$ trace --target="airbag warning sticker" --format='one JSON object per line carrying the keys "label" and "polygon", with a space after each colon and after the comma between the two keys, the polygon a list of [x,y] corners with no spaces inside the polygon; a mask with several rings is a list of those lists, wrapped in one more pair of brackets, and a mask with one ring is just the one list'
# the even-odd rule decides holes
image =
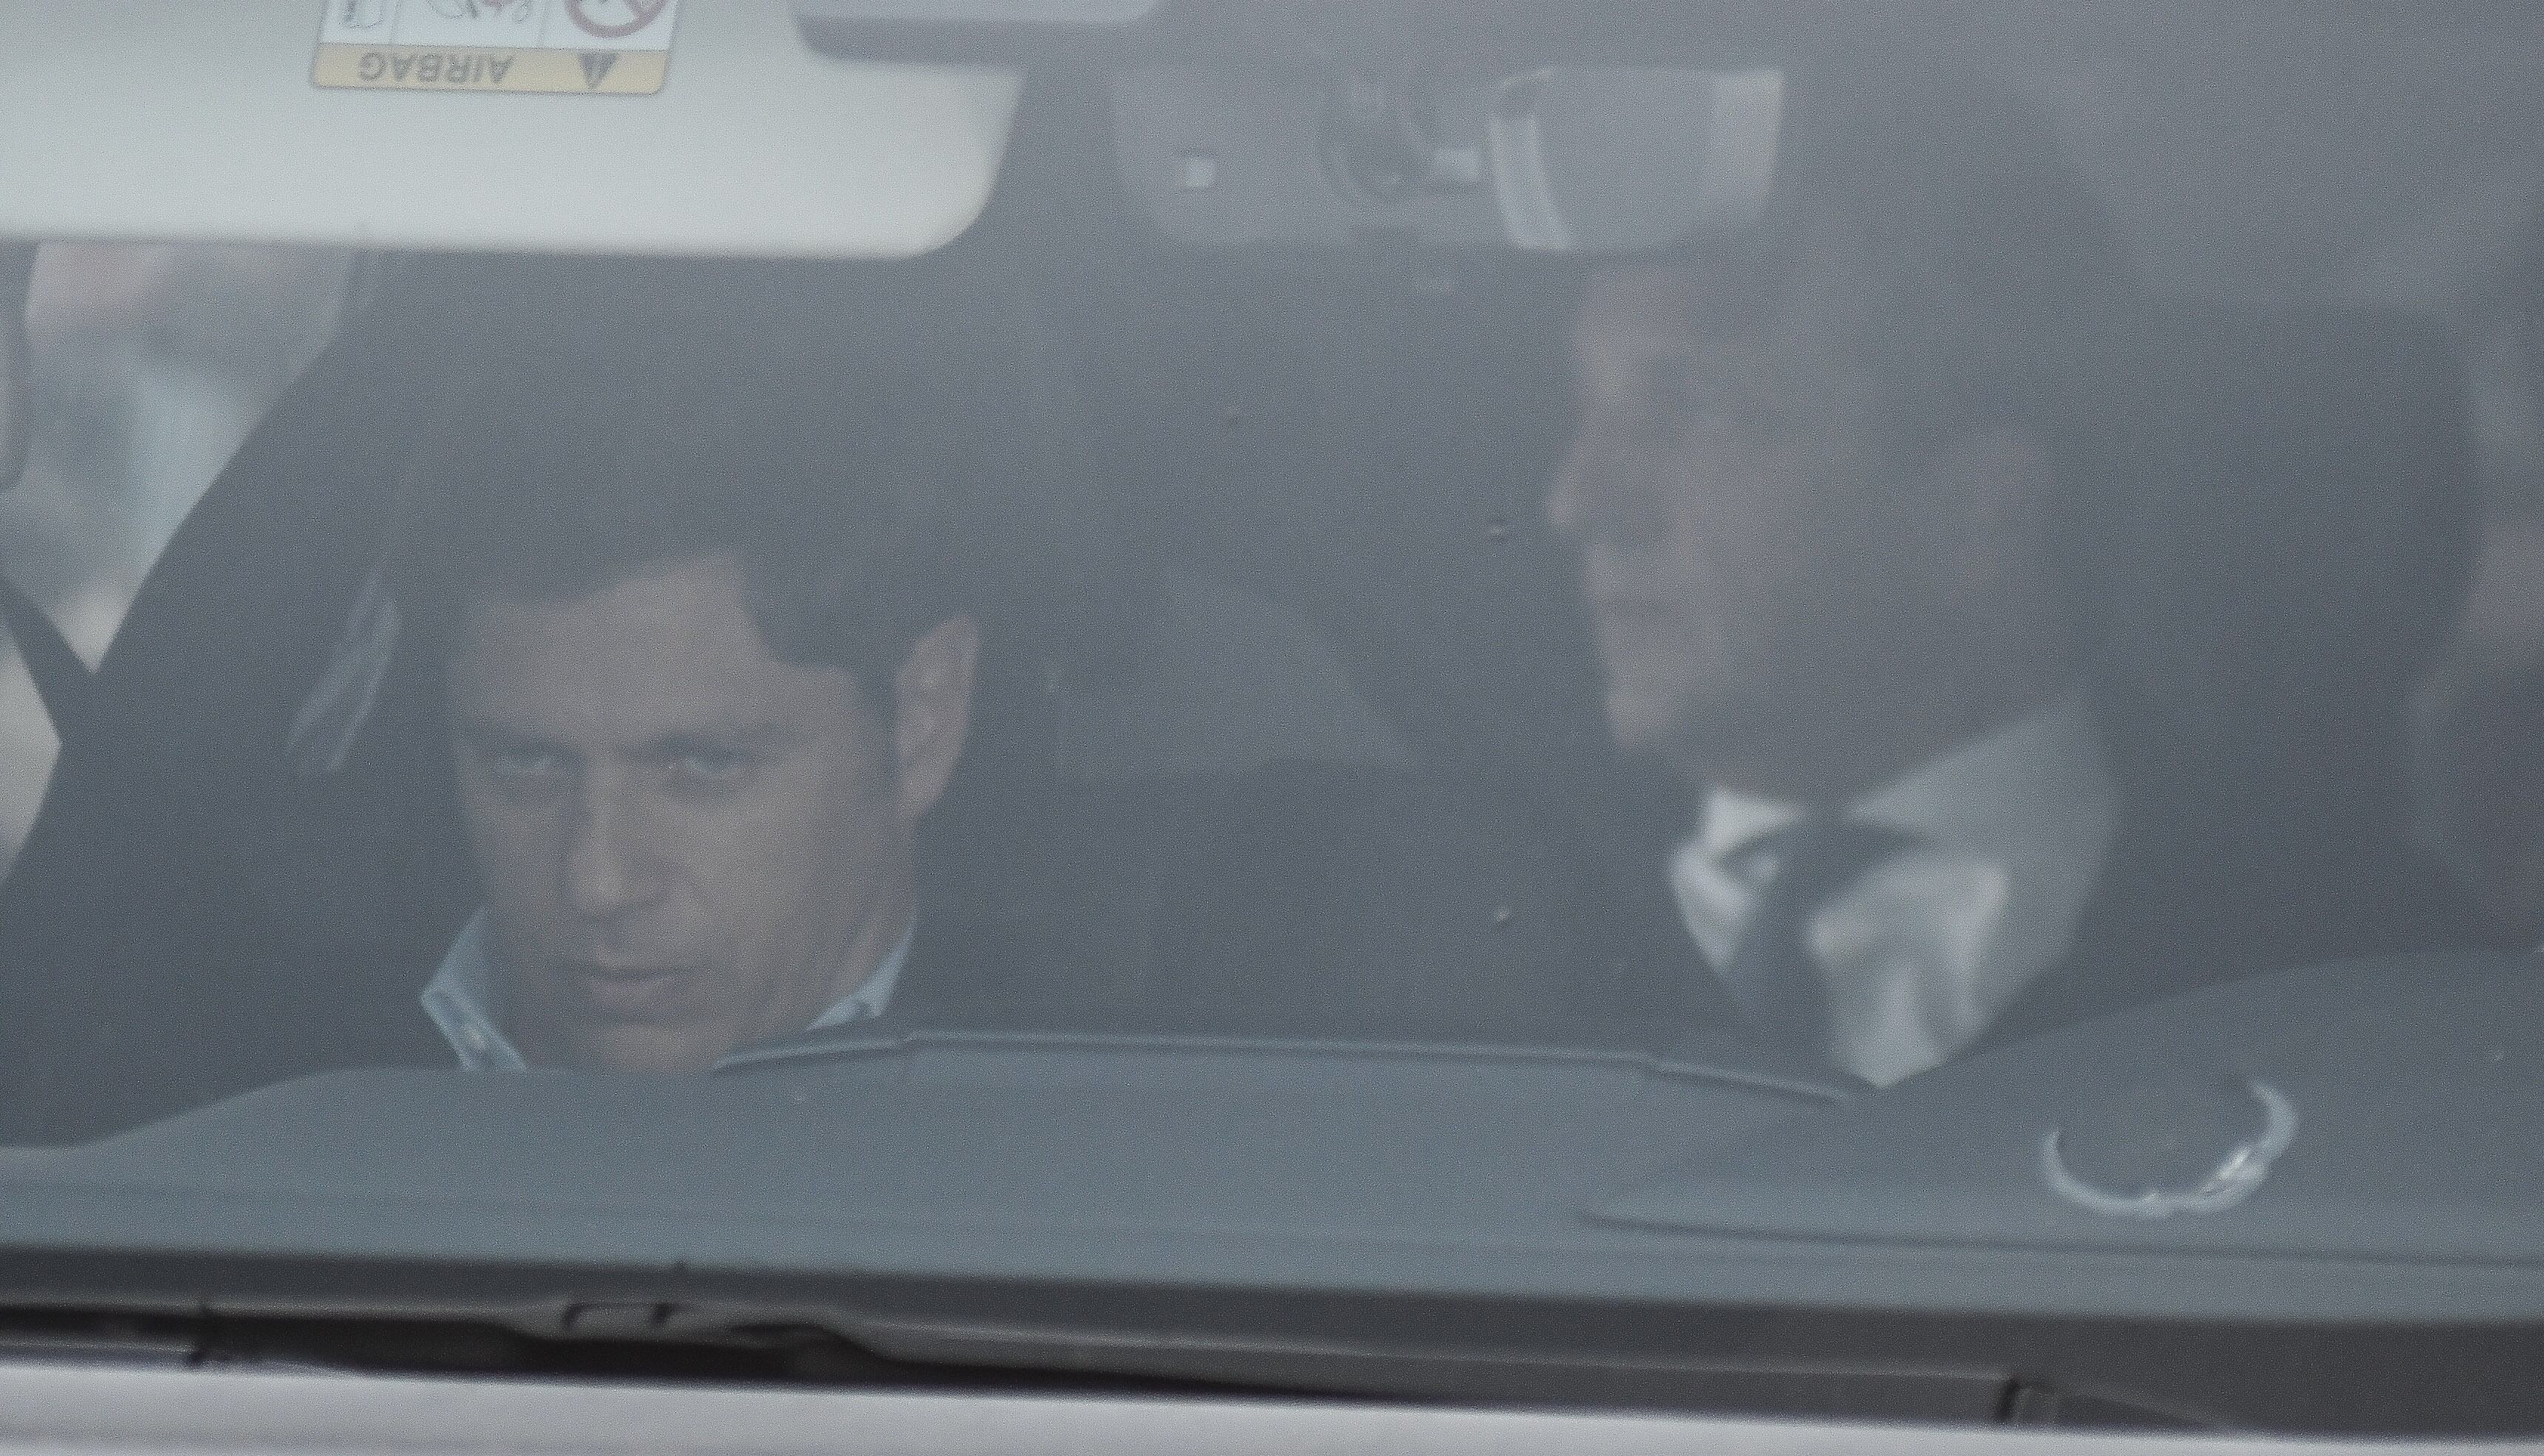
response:
{"label": "airbag warning sticker", "polygon": [[327,0],[311,81],[323,88],[648,96],[661,90],[666,80],[679,0]]}

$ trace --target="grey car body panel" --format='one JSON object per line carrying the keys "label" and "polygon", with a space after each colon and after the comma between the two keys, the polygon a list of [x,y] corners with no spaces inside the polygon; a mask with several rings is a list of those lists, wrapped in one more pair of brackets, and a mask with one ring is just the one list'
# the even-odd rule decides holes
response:
{"label": "grey car body panel", "polygon": [[[1836,1104],[1768,1078],[1623,1055],[943,1034],[886,1037],[708,1081],[355,1071],[280,1085],[88,1147],[0,1159],[0,1251],[421,1261],[1241,1287],[2255,1320],[2531,1319],[2544,1310],[2544,1222],[2517,1193],[2534,1159],[2486,1137],[2506,1126],[2531,1142],[2544,1067],[2501,1029],[2537,1025],[2543,996],[2526,958],[2429,958],[2247,981],[1967,1061],[1885,1094]],[[2304,1111],[2304,1131],[2248,1202],[2218,1213],[2150,1221],[2102,1217],[2063,1201],[2039,1175],[2038,1138],[2144,1084],[2265,1072]]]}
{"label": "grey car body panel", "polygon": [[[1172,1452],[1249,1453],[1385,1452],[1391,1456],[1705,1452],[1711,1456],[1824,1456],[1865,1450],[1918,1456],[1979,1451],[2018,1456],[2118,1456],[2155,1448],[2148,1438],[2034,1430],[1979,1431],[1888,1424],[1747,1420],[1668,1416],[1392,1408],[1308,1402],[671,1389],[563,1383],[107,1368],[0,1363],[0,1456],[82,1450],[105,1456],[251,1451],[292,1456],[360,1452],[709,1453],[760,1456],[847,1452],[926,1452],[933,1456],[1092,1453],[1126,1456]],[[2166,1436],[2162,1448],[2179,1456],[2250,1456],[2544,1450],[2544,1443],[2311,1442],[2217,1436]]]}

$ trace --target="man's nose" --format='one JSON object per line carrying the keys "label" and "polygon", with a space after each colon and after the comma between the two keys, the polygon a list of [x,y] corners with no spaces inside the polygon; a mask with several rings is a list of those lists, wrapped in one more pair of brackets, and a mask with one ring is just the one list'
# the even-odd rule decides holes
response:
{"label": "man's nose", "polygon": [[657,892],[659,877],[645,848],[642,811],[605,780],[590,785],[580,799],[565,842],[561,871],[563,895],[570,911],[586,920],[606,920],[648,903]]}
{"label": "man's nose", "polygon": [[1609,442],[1594,424],[1579,432],[1558,467],[1548,491],[1547,509],[1550,523],[1558,534],[1577,545],[1596,539],[1619,544],[1646,538],[1661,529],[1661,512],[1647,467],[1636,464]]}
{"label": "man's nose", "polygon": [[1583,442],[1576,438],[1560,460],[1549,488],[1546,503],[1547,516],[1553,530],[1567,541],[1578,541],[1583,533],[1585,505],[1583,499],[1582,466]]}

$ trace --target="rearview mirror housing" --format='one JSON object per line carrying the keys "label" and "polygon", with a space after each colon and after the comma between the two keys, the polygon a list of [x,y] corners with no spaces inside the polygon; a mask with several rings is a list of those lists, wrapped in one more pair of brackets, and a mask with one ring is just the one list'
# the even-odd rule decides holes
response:
{"label": "rearview mirror housing", "polygon": [[1339,248],[1379,235],[1409,239],[1427,247],[1600,255],[1634,254],[1749,224],[1763,210],[1774,176],[1785,81],[1775,69],[1720,71],[1645,66],[1560,66],[1401,82],[1346,71],[1327,75],[1175,65],[1119,71],[1112,96],[1116,151],[1125,182],[1163,231],[1179,242],[1210,247]]}

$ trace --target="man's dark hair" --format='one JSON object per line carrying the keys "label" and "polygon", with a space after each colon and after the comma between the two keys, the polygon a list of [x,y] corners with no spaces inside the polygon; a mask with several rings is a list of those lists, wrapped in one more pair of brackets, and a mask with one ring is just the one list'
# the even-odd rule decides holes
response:
{"label": "man's dark hair", "polygon": [[918,638],[969,604],[941,523],[961,483],[918,447],[869,368],[833,349],[760,347],[688,338],[566,349],[540,359],[512,361],[462,390],[419,448],[401,489],[387,543],[386,574],[412,641],[444,655],[467,609],[481,600],[571,600],[678,561],[726,553],[740,564],[752,616],[772,655],[789,662],[844,668],[871,697],[888,702],[895,673]]}
{"label": "man's dark hair", "polygon": [[1774,179],[1764,214],[1746,229],[1692,242],[1685,259],[1697,277],[1698,326],[1735,329],[1777,313],[1807,280],[1798,270],[1806,247],[1833,241],[1872,281],[1854,349],[1871,367],[1882,397],[1879,421],[1893,450],[1915,456],[1969,428],[2030,426],[2048,443],[2071,417],[2081,376],[2131,311],[2134,283],[2108,217],[2069,163],[2045,114],[2013,94],[1950,66],[1873,67],[1849,64],[1800,68],[1789,77]]}

